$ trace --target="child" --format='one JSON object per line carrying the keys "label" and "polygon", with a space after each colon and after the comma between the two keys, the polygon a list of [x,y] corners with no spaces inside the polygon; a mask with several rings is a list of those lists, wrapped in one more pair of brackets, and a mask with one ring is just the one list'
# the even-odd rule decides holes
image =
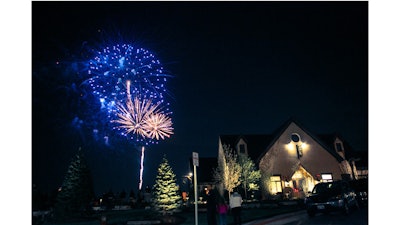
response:
{"label": "child", "polygon": [[224,198],[220,198],[217,205],[217,212],[219,215],[219,221],[220,221],[219,225],[226,225],[226,219],[228,210],[228,206],[225,202]]}

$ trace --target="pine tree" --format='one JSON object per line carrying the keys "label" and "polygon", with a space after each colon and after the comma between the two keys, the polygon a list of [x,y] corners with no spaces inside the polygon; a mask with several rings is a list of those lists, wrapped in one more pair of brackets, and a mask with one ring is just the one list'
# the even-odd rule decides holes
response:
{"label": "pine tree", "polygon": [[154,209],[164,215],[168,213],[171,214],[173,213],[173,210],[177,209],[180,205],[181,198],[179,194],[179,188],[176,182],[176,176],[173,171],[168,162],[165,155],[164,155],[163,159],[161,163],[158,168],[157,173],[156,179],[154,187],[153,200],[153,205]]}
{"label": "pine tree", "polygon": [[70,164],[62,185],[57,196],[55,208],[55,212],[57,217],[73,216],[78,214],[85,210],[94,196],[93,182],[92,181],[91,173],[87,165],[80,147],[78,152],[73,159]]}

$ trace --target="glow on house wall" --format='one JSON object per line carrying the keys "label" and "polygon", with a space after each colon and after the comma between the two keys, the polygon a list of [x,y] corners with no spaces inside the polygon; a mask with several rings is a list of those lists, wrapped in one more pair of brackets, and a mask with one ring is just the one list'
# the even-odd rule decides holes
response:
{"label": "glow on house wall", "polygon": [[300,137],[297,133],[293,133],[291,136],[291,141],[287,144],[285,145],[285,149],[287,150],[290,155],[297,155],[298,159],[300,159],[310,148],[310,147],[307,143],[302,141]]}

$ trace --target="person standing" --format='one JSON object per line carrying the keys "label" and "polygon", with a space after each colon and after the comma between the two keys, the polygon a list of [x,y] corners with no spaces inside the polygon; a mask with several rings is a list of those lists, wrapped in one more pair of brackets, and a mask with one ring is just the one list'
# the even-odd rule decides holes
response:
{"label": "person standing", "polygon": [[242,198],[240,194],[236,191],[232,194],[232,195],[229,200],[229,205],[231,209],[233,217],[234,217],[234,224],[237,225],[241,225],[241,212]]}
{"label": "person standing", "polygon": [[217,208],[217,212],[219,215],[219,225],[227,225],[226,220],[228,209],[228,205],[226,203],[224,198],[222,197],[220,197],[218,201]]}
{"label": "person standing", "polygon": [[216,195],[213,189],[210,189],[207,195],[206,201],[207,200],[206,206],[207,208],[207,221],[208,225],[217,225],[216,216],[217,212],[217,208]]}

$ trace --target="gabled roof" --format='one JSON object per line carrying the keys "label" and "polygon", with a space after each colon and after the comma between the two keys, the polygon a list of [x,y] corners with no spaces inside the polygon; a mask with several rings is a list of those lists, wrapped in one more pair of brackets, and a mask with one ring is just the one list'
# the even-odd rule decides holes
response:
{"label": "gabled roof", "polygon": [[236,146],[240,140],[241,139],[242,139],[246,142],[248,149],[248,156],[254,161],[256,161],[261,153],[264,151],[274,137],[273,135],[259,135],[255,134],[257,135],[220,135],[221,142],[224,144],[228,145],[233,149],[237,150]]}
{"label": "gabled roof", "polygon": [[290,124],[294,123],[299,127],[325,149],[340,162],[344,159],[335,151],[334,146],[334,141],[336,137],[339,137],[343,142],[346,153],[351,152],[352,148],[338,134],[320,135],[315,135],[310,132],[300,123],[294,118],[290,118],[280,127],[271,134],[267,135],[220,135],[221,143],[230,145],[234,149],[238,142],[242,137],[248,145],[248,151],[249,157],[253,160],[258,164],[261,159],[268,151],[277,140],[288,127]]}

